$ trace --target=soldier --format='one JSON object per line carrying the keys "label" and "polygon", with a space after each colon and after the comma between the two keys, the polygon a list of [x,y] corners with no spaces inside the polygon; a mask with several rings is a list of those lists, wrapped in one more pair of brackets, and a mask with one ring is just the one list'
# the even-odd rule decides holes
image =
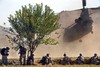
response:
{"label": "soldier", "polygon": [[52,63],[51,58],[51,56],[50,58],[48,53],[45,57],[46,57],[46,61],[45,61],[47,65],[51,63]]}
{"label": "soldier", "polygon": [[93,64],[98,64],[99,62],[97,54],[95,53],[93,57],[91,57],[90,62]]}
{"label": "soldier", "polygon": [[34,66],[34,54],[33,53],[28,57],[27,62],[28,65],[32,65],[33,64]]}
{"label": "soldier", "polygon": [[42,65],[45,65],[45,60],[46,60],[45,56],[43,56],[39,63],[42,63]]}
{"label": "soldier", "polygon": [[81,53],[80,54],[76,60],[78,64],[84,64],[84,58]]}
{"label": "soldier", "polygon": [[8,53],[10,48],[8,47],[4,48],[2,48],[1,51],[2,59],[2,63],[3,65],[7,65],[8,64],[8,60],[7,57],[9,54]]}
{"label": "soldier", "polygon": [[41,64],[42,62],[42,65],[47,65],[51,63],[52,63],[51,56],[50,58],[48,53],[45,57],[44,55],[40,61]]}
{"label": "soldier", "polygon": [[68,64],[69,64],[69,58],[65,53],[64,53],[63,57],[64,55],[62,62],[62,64],[65,64],[63,65]]}
{"label": "soldier", "polygon": [[23,64],[24,66],[26,62],[26,48],[22,46],[20,46],[19,49],[20,49],[19,52],[20,56],[19,60],[21,65]]}

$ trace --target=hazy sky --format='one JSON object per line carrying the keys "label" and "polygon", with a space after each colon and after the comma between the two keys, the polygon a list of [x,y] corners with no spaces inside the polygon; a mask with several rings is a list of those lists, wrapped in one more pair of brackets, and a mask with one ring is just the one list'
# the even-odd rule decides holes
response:
{"label": "hazy sky", "polygon": [[[29,3],[33,5],[37,4],[35,3],[40,3],[38,4],[43,3],[45,5],[47,5],[51,7],[56,13],[60,12],[64,10],[73,10],[82,8],[82,4],[81,1],[83,0],[0,0],[0,24],[2,27],[4,22],[8,24],[5,26],[10,26],[8,20],[8,18],[7,18],[10,14],[14,14],[16,10],[20,9],[22,5],[28,5]],[[96,7],[100,6],[100,0],[87,0],[87,6],[88,8],[92,7]]]}

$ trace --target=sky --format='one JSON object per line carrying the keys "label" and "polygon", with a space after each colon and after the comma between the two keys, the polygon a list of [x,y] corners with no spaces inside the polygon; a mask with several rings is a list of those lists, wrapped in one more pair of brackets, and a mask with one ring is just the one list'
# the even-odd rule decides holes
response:
{"label": "sky", "polygon": [[[58,13],[64,10],[65,10],[69,11],[78,9],[82,8],[82,2],[81,1],[83,0],[0,0],[0,25],[3,26],[4,26],[4,23],[6,23],[6,27],[10,27],[10,25],[8,21],[8,18],[10,14],[14,14],[16,10],[22,9],[21,8],[22,5],[26,5],[30,4],[35,5],[36,3],[41,4],[39,3],[43,3],[43,5],[46,5],[51,6],[49,7],[55,11],[55,13]],[[87,0],[87,7],[86,5],[87,8],[96,7],[100,6],[100,0]]]}

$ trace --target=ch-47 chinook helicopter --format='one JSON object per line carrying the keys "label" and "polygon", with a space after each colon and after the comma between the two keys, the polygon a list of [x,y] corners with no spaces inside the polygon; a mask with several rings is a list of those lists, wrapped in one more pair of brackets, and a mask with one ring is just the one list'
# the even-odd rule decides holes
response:
{"label": "ch-47 chinook helicopter", "polygon": [[81,11],[80,17],[76,19],[75,18],[75,23],[66,28],[65,27],[64,37],[64,41],[72,42],[73,41],[78,40],[82,37],[91,32],[92,33],[93,33],[92,28],[93,21],[91,17],[89,15],[88,8],[85,8],[86,4],[86,0],[82,0],[83,7]]}

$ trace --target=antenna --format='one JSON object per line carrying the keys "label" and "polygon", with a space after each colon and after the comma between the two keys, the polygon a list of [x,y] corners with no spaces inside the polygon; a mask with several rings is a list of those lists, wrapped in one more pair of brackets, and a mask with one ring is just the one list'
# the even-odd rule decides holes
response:
{"label": "antenna", "polygon": [[86,0],[82,0],[83,8],[85,8],[86,4]]}

